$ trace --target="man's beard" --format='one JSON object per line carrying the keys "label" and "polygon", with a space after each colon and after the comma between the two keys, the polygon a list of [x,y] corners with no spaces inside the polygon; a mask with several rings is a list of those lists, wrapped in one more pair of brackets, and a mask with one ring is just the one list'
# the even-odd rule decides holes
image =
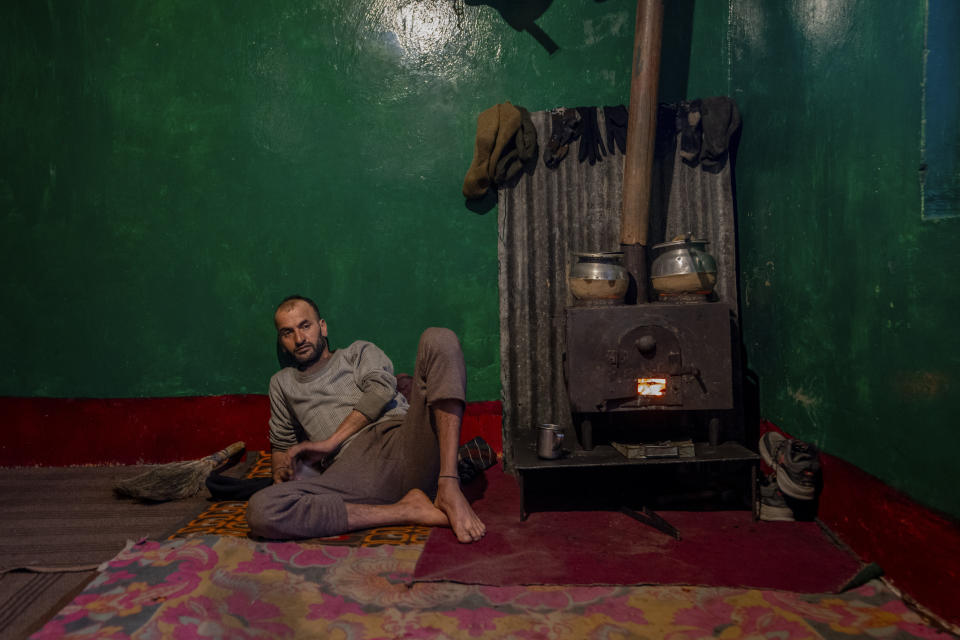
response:
{"label": "man's beard", "polygon": [[296,361],[298,368],[303,369],[307,368],[315,363],[319,360],[326,349],[328,344],[327,338],[321,334],[318,338],[316,343],[312,343],[313,351],[302,356],[295,352],[291,354]]}

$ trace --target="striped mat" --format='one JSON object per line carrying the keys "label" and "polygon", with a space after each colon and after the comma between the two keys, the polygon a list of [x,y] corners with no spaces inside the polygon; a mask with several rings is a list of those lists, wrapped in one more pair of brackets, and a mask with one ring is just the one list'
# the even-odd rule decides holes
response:
{"label": "striped mat", "polygon": [[0,630],[0,638],[20,638],[37,628],[96,575],[96,567],[114,557],[128,542],[143,539],[163,539],[207,506],[209,499],[203,496],[162,504],[143,504],[115,498],[111,489],[115,481],[142,473],[146,467],[116,466],[108,467],[0,468]]}

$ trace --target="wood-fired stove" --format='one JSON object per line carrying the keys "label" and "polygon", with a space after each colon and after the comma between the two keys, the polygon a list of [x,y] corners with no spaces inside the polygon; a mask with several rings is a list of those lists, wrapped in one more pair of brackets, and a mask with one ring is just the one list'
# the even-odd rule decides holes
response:
{"label": "wood-fired stove", "polygon": [[654,303],[599,307],[571,307],[566,310],[566,349],[565,372],[569,400],[580,443],[585,450],[593,450],[595,435],[607,442],[613,433],[623,440],[648,441],[664,438],[703,438],[715,446],[723,435],[721,414],[734,408],[733,363],[731,349],[731,308],[721,302],[693,302],[689,303]]}

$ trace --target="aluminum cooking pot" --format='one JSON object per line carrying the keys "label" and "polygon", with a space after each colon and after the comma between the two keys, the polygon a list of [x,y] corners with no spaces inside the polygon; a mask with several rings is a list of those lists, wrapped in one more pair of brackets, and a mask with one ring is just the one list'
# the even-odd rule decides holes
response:
{"label": "aluminum cooking pot", "polygon": [[571,266],[568,281],[571,293],[579,300],[596,303],[621,303],[629,285],[629,275],[623,264],[623,252],[606,252],[592,253],[578,252],[573,254],[574,262]]}
{"label": "aluminum cooking pot", "polygon": [[717,273],[716,260],[705,250],[710,241],[703,239],[693,239],[689,233],[686,237],[652,246],[655,257],[651,266],[650,276],[653,289],[659,293],[687,293],[706,294],[711,292],[716,285]]}

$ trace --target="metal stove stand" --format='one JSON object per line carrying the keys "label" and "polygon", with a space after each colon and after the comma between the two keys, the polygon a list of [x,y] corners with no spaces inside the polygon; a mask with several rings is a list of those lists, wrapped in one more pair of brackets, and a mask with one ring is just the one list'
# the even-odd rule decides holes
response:
{"label": "metal stove stand", "polygon": [[717,465],[740,464],[749,467],[750,502],[755,520],[759,515],[758,490],[758,470],[760,455],[733,441],[714,445],[704,442],[694,444],[694,455],[689,457],[647,458],[628,458],[609,445],[597,445],[591,450],[583,450],[574,438],[565,438],[565,442],[573,444],[573,448],[557,459],[542,459],[537,454],[535,440],[531,438],[516,443],[514,451],[514,464],[521,494],[521,520],[526,520],[529,514],[527,497],[528,483],[533,474],[543,474],[591,468],[658,467],[665,465]]}

